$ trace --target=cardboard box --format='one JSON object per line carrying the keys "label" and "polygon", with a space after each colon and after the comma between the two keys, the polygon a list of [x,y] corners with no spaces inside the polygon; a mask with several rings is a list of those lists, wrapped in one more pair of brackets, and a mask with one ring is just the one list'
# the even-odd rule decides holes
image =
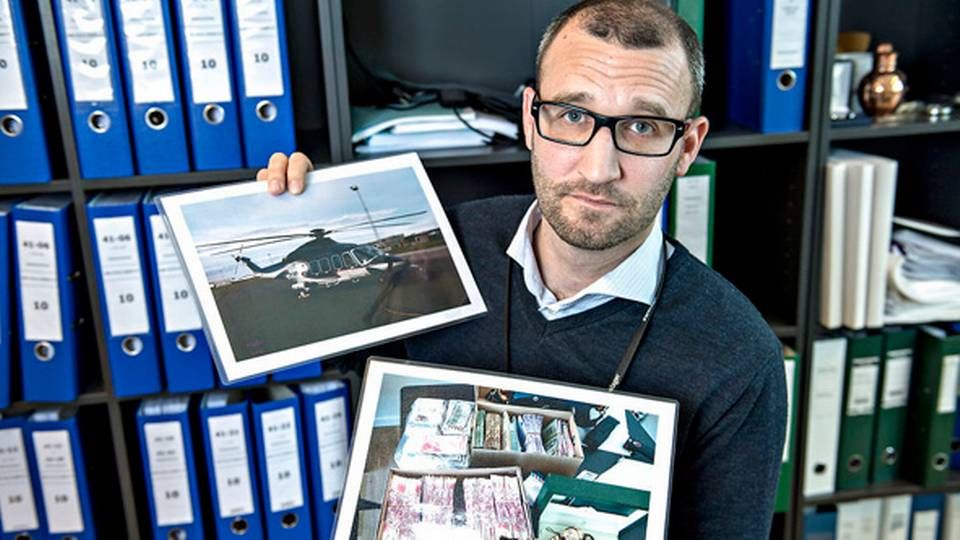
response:
{"label": "cardboard box", "polygon": [[[545,474],[552,473],[568,476],[575,476],[584,458],[582,446],[572,411],[505,405],[480,399],[476,400],[476,409],[499,414],[506,412],[510,415],[536,414],[548,419],[559,418],[567,422],[574,446],[574,457],[551,456],[553,455],[478,448],[471,448],[470,467],[520,466],[525,476],[532,471],[538,471]],[[508,427],[505,423],[502,427],[501,440],[506,440]]]}

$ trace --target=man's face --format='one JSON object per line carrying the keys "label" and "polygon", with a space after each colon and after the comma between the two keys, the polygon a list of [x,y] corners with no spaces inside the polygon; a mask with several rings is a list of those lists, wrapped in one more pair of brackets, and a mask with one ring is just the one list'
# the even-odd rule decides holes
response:
{"label": "man's face", "polygon": [[[582,249],[602,250],[646,237],[675,175],[684,173],[696,156],[702,136],[706,134],[706,119],[698,119],[691,135],[677,142],[670,154],[662,157],[643,157],[623,153],[615,149],[610,129],[600,129],[589,144],[583,147],[569,146],[547,140],[538,135],[530,110],[535,92],[528,87],[524,96],[524,126],[526,142],[531,151],[533,180],[541,211],[546,222],[564,242]],[[652,115],[683,119],[690,102],[690,86],[685,55],[679,46],[655,49],[631,50],[593,37],[578,28],[574,20],[554,39],[542,62],[539,97],[545,101],[562,101],[606,115]]]}

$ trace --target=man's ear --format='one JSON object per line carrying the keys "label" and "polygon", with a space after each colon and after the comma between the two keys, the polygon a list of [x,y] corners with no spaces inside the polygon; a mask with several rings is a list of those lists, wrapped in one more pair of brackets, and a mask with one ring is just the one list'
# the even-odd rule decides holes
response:
{"label": "man's ear", "polygon": [[532,103],[535,96],[535,90],[529,86],[524,89],[523,95],[522,114],[522,121],[525,143],[528,150],[532,150],[535,131],[534,119],[531,113]]}
{"label": "man's ear", "polygon": [[703,116],[689,120],[685,129],[684,136],[677,143],[681,149],[681,154],[678,160],[676,174],[678,176],[683,176],[695,160],[699,152],[705,138],[709,130],[709,120]]}

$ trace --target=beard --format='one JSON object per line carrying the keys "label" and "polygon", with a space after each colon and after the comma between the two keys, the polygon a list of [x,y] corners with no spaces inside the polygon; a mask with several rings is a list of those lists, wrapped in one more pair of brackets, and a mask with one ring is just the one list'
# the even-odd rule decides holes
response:
{"label": "beard", "polygon": [[[651,190],[633,197],[621,191],[611,183],[600,184],[581,179],[562,182],[548,180],[539,167],[536,159],[531,160],[534,187],[541,215],[564,242],[580,249],[596,251],[612,248],[639,236],[653,224],[673,181],[679,157],[655,183]],[[619,216],[612,216],[610,212],[592,210],[581,207],[565,213],[563,201],[568,194],[576,192],[603,198],[617,205],[621,211]]]}

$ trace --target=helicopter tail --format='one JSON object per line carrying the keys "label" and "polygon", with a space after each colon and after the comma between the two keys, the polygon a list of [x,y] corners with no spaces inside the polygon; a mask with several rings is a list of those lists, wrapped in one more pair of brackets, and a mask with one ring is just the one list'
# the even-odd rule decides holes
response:
{"label": "helicopter tail", "polygon": [[264,268],[259,266],[246,256],[233,256],[236,261],[245,265],[255,274],[270,274],[279,270],[286,266],[281,262]]}

